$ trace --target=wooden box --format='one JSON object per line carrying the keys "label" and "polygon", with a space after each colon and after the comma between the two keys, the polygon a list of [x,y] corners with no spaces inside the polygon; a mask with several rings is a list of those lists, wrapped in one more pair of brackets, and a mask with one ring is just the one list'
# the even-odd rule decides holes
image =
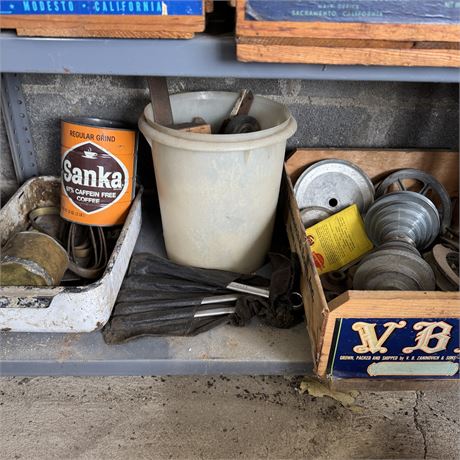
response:
{"label": "wooden box", "polygon": [[[351,161],[363,169],[374,182],[386,176],[389,172],[404,168],[416,168],[430,173],[443,183],[452,196],[458,196],[459,176],[458,153],[441,151],[356,150],[328,149],[303,149],[295,152],[287,161],[285,165],[287,180],[286,192],[287,196],[286,223],[291,249],[298,254],[301,264],[301,290],[304,301],[308,329],[317,375],[332,384],[349,385],[356,388],[363,384],[386,389],[408,386],[413,388],[416,383],[437,380],[437,384],[448,383],[459,379],[459,364],[460,294],[456,292],[348,291],[327,303],[301,220],[292,185],[308,165],[323,159],[336,158]],[[421,342],[427,338],[429,343],[420,349]],[[433,328],[430,334],[425,333],[429,328]]]}
{"label": "wooden box", "polygon": [[336,0],[302,1],[287,0],[282,2],[250,0],[237,0],[237,57],[241,61],[299,63],[320,64],[416,66],[460,67],[460,2],[416,0],[401,0],[401,12],[379,6],[384,1],[354,0],[344,2]]}
{"label": "wooden box", "polygon": [[168,0],[164,1],[156,0],[103,0],[99,1],[91,0],[62,0],[56,1],[22,0],[0,0],[0,28],[5,29],[16,29],[18,35],[27,36],[68,37],[154,38],[192,38],[196,32],[202,32],[205,27],[205,9],[204,0]]}

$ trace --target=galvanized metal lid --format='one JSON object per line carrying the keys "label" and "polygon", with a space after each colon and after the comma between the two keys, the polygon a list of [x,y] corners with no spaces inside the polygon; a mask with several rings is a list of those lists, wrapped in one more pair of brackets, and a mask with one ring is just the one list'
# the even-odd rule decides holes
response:
{"label": "galvanized metal lid", "polygon": [[303,224],[306,229],[325,219],[331,216],[334,213],[330,210],[322,207],[316,206],[305,208],[301,211],[301,219]]}
{"label": "galvanized metal lid", "polygon": [[358,167],[352,163],[344,160],[333,159],[329,159],[315,163],[304,171],[297,181],[294,188],[295,196],[300,209],[308,208],[314,206],[318,206],[335,213],[353,204],[356,204],[361,213],[365,213],[374,200],[374,187],[368,176]]}

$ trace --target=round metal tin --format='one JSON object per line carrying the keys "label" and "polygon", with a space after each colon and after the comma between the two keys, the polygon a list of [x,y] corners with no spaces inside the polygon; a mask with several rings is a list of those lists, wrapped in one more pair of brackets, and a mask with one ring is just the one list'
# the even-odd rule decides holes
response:
{"label": "round metal tin", "polygon": [[315,163],[304,171],[297,181],[294,188],[295,196],[300,209],[316,206],[324,208],[333,213],[337,212],[353,204],[357,205],[361,213],[365,213],[374,199],[374,188],[372,183],[366,174],[358,167],[352,163],[344,160],[332,159],[328,159]]}
{"label": "round metal tin", "polygon": [[35,231],[24,231],[15,234],[6,244],[2,249],[2,256],[0,262],[0,285],[9,286],[58,286],[69,264],[68,255],[64,248],[52,237],[46,234]]}
{"label": "round metal tin", "polygon": [[131,203],[134,197],[135,185],[136,159],[138,137],[135,129],[121,122],[96,118],[80,117],[61,121],[61,151],[62,173],[61,204],[61,217],[72,222],[85,225],[108,226],[122,224],[127,216]]}
{"label": "round metal tin", "polygon": [[321,221],[331,216],[333,212],[325,208],[317,206],[313,206],[308,208],[302,209],[300,213],[302,222],[305,228],[308,228]]}

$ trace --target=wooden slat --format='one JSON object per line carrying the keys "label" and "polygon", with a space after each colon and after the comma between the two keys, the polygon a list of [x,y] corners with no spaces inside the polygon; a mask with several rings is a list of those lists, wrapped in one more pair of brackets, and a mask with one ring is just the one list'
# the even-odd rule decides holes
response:
{"label": "wooden slat", "polygon": [[[378,391],[413,391],[434,390],[433,380],[403,379],[383,379],[347,378],[345,379],[333,379],[327,381],[327,386],[334,390],[345,392],[353,390]],[[459,391],[460,380],[456,379],[436,379],[435,387],[437,391]]]}
{"label": "wooden slat", "polygon": [[375,183],[393,171],[405,168],[413,168],[422,170],[431,174],[441,182],[452,196],[457,196],[459,192],[458,184],[459,170],[459,159],[458,152],[429,150],[425,151],[413,150],[370,149],[366,150],[358,149],[299,149],[289,159],[286,164],[286,170],[293,184],[308,165],[321,160],[331,158],[338,158],[350,161],[362,168],[371,179]]}
{"label": "wooden slat", "polygon": [[120,16],[68,15],[57,16],[51,15],[32,16],[22,15],[13,15],[9,16],[3,15],[1,19],[1,29],[16,29],[18,35],[35,36],[80,37],[147,38],[191,38],[195,32],[200,32],[204,30],[205,24],[204,16],[132,16],[126,15]]}
{"label": "wooden slat", "polygon": [[204,3],[205,12],[208,13],[212,13],[214,10],[214,0],[205,0]]}
{"label": "wooden slat", "polygon": [[460,318],[460,292],[442,292],[438,291],[430,292],[380,291],[347,291],[329,303],[329,308],[331,312],[331,317],[350,318],[363,317],[364,314],[374,318],[397,317],[404,315],[401,317],[409,317],[426,318],[433,317]]}
{"label": "wooden slat", "polygon": [[200,125],[190,126],[178,129],[181,131],[194,133],[203,134],[212,134],[212,132],[211,125],[207,124],[202,124]]}
{"label": "wooden slat", "polygon": [[319,353],[321,349],[322,331],[323,324],[325,324],[325,318],[328,313],[328,307],[318,274],[315,268],[310,249],[305,239],[305,229],[300,218],[300,213],[295,198],[291,183],[286,173],[285,179],[286,183],[284,188],[288,204],[287,209],[287,214],[285,218],[288,237],[291,247],[296,253],[299,258],[301,267],[300,288],[304,303],[305,313],[307,320],[307,328],[314,360],[316,363],[319,359]]}
{"label": "wooden slat", "polygon": [[145,31],[109,30],[83,30],[76,28],[59,29],[55,28],[50,29],[44,28],[29,28],[25,29],[16,29],[17,36],[40,37],[77,38],[100,38],[151,39],[189,39],[193,38],[195,34],[190,32],[150,31]]}
{"label": "wooden slat", "polygon": [[460,25],[422,24],[382,24],[314,22],[262,21],[245,20],[245,0],[237,0],[237,23],[236,32],[238,37],[254,37],[261,36],[276,37],[298,37],[340,39],[366,39],[387,40],[390,36],[392,40],[403,41],[429,41],[458,42],[460,35]]}
{"label": "wooden slat", "polygon": [[237,39],[237,43],[265,45],[301,46],[318,47],[327,47],[336,48],[340,47],[351,48],[362,48],[407,49],[417,48],[428,49],[449,49],[460,50],[460,43],[456,42],[437,42],[431,41],[427,42],[419,41],[374,40],[350,39],[331,39],[319,38],[297,37],[241,37]]}
{"label": "wooden slat", "polygon": [[316,64],[345,65],[371,65],[437,67],[460,67],[460,51],[455,49],[444,49],[402,48],[398,49],[382,48],[343,47],[319,46],[264,45],[239,41],[237,45],[237,57],[239,61],[248,62],[291,63]]}

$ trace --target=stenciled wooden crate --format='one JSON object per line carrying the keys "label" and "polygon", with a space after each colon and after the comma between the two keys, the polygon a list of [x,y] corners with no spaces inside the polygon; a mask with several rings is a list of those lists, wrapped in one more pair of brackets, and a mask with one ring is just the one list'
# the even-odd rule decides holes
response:
{"label": "stenciled wooden crate", "polygon": [[[458,196],[459,178],[459,153],[442,151],[310,149],[302,149],[296,151],[285,163],[287,204],[285,218],[291,249],[298,254],[301,265],[301,290],[304,301],[308,332],[312,348],[316,374],[333,386],[357,388],[361,387],[387,389],[430,387],[435,379],[437,385],[449,385],[459,380],[459,368],[460,296],[459,292],[347,291],[328,303],[326,299],[307,239],[293,191],[293,185],[304,169],[317,161],[334,158],[348,160],[362,168],[375,183],[392,171],[405,168],[415,168],[428,172],[441,181],[452,196]],[[407,375],[381,375],[375,364],[384,362],[397,362],[406,363],[417,362],[430,363],[422,371],[433,375],[421,375],[408,368]],[[422,341],[431,336],[427,349],[420,348]],[[444,363],[437,375],[438,363]],[[354,347],[363,347],[358,353]],[[374,349],[366,349],[370,344]],[[386,330],[389,336],[385,338]]]}
{"label": "stenciled wooden crate", "polygon": [[[394,16],[388,15],[381,19],[362,17],[353,22],[340,16],[342,10],[336,8],[358,6],[363,9],[366,4],[370,4],[369,0],[362,1],[360,7],[357,0],[345,2],[335,0],[329,1],[293,1],[289,0],[278,2],[267,0],[262,5],[254,0],[237,0],[237,23],[236,28],[238,60],[249,62],[274,62],[320,64],[409,66],[460,67],[460,1],[451,1],[401,0],[400,4],[406,2],[414,7],[413,15],[400,12]],[[314,11],[306,10],[312,15],[320,11],[329,11],[320,7],[329,8],[331,13],[339,11],[338,18],[312,20],[312,16],[294,16],[295,8],[301,9],[303,4],[309,5],[314,4]],[[434,14],[431,10],[424,13],[424,5],[428,8],[437,8],[433,3],[443,5],[445,13]],[[378,0],[374,5],[384,2]],[[387,21],[380,23],[376,20]]]}
{"label": "stenciled wooden crate", "polygon": [[212,2],[201,0],[167,0],[163,1],[155,0],[107,0],[61,0],[57,1],[35,0],[0,0],[0,29],[15,29],[18,35],[25,36],[66,37],[142,38],[193,38],[194,34],[203,31],[205,27],[205,12],[212,8]]}

